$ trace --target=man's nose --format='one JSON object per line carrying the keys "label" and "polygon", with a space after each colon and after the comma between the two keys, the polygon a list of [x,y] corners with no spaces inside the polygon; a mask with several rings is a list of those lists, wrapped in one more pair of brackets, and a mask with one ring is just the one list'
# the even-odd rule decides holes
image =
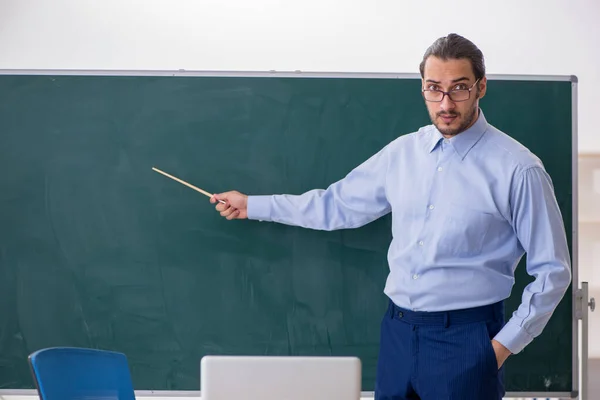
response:
{"label": "man's nose", "polygon": [[443,99],[440,105],[441,109],[444,111],[449,111],[454,109],[456,105],[450,98],[450,96],[446,94]]}

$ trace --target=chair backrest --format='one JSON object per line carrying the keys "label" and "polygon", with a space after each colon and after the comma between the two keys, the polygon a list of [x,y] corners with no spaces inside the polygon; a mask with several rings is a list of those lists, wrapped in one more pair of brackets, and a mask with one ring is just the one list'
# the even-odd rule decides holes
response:
{"label": "chair backrest", "polygon": [[31,354],[28,358],[34,380],[41,400],[79,400],[83,399],[106,400],[134,400],[135,396],[126,355],[117,352],[80,348],[57,347],[40,350]]}

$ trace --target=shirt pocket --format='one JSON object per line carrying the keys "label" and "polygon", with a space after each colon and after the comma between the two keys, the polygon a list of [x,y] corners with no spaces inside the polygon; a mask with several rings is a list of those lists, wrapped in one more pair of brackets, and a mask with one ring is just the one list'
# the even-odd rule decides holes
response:
{"label": "shirt pocket", "polygon": [[481,254],[486,237],[491,226],[496,220],[493,214],[485,212],[453,203],[449,205],[446,216],[443,219],[442,226],[440,231],[439,248],[440,253],[444,255],[457,256],[473,256]]}

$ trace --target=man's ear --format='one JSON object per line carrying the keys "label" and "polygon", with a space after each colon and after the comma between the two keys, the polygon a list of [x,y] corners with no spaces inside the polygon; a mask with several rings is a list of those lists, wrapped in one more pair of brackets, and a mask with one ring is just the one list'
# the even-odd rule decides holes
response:
{"label": "man's ear", "polygon": [[477,84],[478,88],[476,93],[476,97],[479,99],[483,98],[485,96],[487,88],[487,79],[484,75],[484,77],[480,79],[480,80]]}

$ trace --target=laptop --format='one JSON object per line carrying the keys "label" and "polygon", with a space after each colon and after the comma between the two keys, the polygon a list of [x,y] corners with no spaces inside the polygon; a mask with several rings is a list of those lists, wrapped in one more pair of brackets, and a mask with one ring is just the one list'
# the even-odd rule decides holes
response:
{"label": "laptop", "polygon": [[359,400],[361,395],[361,361],[355,357],[318,357],[296,356],[204,356],[201,361],[201,400],[232,400],[236,399],[249,400]]}

